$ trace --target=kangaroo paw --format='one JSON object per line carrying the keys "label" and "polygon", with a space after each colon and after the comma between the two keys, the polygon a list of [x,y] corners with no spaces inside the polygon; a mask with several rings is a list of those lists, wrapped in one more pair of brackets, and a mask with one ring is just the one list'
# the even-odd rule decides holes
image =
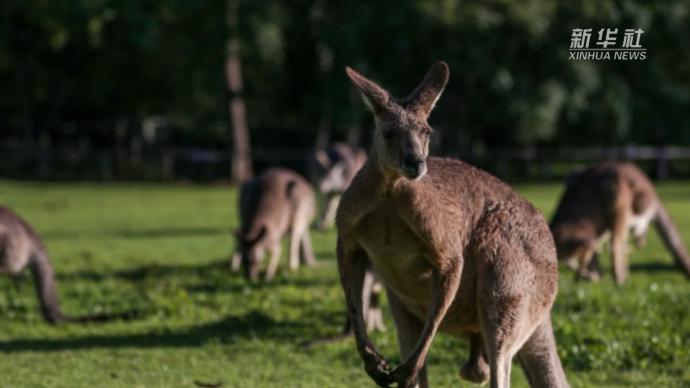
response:
{"label": "kangaroo paw", "polygon": [[482,385],[488,381],[490,377],[490,371],[489,366],[484,359],[481,357],[475,360],[469,360],[461,367],[460,372],[460,377],[465,380],[474,383]]}

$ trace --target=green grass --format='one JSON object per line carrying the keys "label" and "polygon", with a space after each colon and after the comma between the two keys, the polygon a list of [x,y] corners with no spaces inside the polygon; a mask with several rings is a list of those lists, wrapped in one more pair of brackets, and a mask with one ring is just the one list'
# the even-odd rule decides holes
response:
{"label": "green grass", "polygon": [[[238,275],[230,273],[227,262],[233,246],[230,230],[237,225],[235,210],[236,193],[229,188],[168,185],[109,185],[18,183],[4,181],[0,183],[0,203],[9,205],[35,226],[44,239],[55,263],[63,309],[70,315],[138,310],[138,319],[96,325],[51,327],[41,321],[29,273],[17,280],[0,278],[0,387],[195,387],[195,381],[233,386],[286,387],[373,386],[363,370],[352,340],[303,349],[300,342],[338,332],[343,322],[343,303],[334,256],[334,232],[312,234],[320,266],[292,273],[282,270],[273,285],[248,286]],[[653,232],[647,246],[632,255],[632,278],[623,288],[614,287],[606,264],[607,277],[597,284],[574,282],[572,274],[563,268],[559,295],[554,308],[554,323],[560,353],[572,386],[690,386],[690,284],[675,267]],[[457,386],[463,384],[456,373],[468,352],[466,344],[441,334],[434,342],[429,358],[431,383],[435,386]],[[690,243],[690,183],[661,184],[659,191],[686,239]],[[558,185],[522,185],[517,189],[549,215],[559,192]],[[389,332],[374,335],[374,341],[393,362],[398,361],[391,317],[386,315]],[[513,371],[514,386],[527,385],[518,366]]]}

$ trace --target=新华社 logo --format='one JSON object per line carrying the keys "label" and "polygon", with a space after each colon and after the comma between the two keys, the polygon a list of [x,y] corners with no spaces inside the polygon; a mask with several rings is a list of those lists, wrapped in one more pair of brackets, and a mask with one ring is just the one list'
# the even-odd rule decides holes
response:
{"label": "\u65b0\u534e\u793e logo", "polygon": [[618,60],[625,61],[646,59],[646,48],[643,47],[641,40],[644,30],[631,28],[626,29],[619,35],[619,28],[601,28],[596,31],[593,38],[593,28],[576,28],[572,30],[569,52],[569,60]]}

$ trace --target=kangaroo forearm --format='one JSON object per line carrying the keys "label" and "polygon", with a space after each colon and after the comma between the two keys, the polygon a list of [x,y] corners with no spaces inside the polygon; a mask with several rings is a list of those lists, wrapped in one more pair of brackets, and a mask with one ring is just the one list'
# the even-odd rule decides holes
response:
{"label": "kangaroo forearm", "polygon": [[414,351],[405,363],[411,366],[415,365],[421,367],[428,352],[434,337],[457,293],[459,288],[461,275],[462,261],[458,260],[457,264],[449,271],[442,273],[434,270],[433,277],[432,303],[422,333]]}
{"label": "kangaroo forearm", "polygon": [[362,291],[366,269],[368,264],[366,258],[356,254],[354,250],[344,245],[339,238],[337,249],[340,277],[345,294],[348,319],[352,327],[358,351],[364,363],[365,370],[376,383],[382,386],[387,386],[391,381],[390,368],[388,362],[380,354],[369,340],[364,323],[362,310],[363,306]]}
{"label": "kangaroo forearm", "polygon": [[366,260],[358,255],[350,248],[338,241],[338,264],[341,281],[345,294],[347,309],[347,316],[353,331],[358,349],[361,355],[365,360],[373,356],[377,357],[378,353],[368,337],[364,323],[363,310],[363,289],[367,266]]}

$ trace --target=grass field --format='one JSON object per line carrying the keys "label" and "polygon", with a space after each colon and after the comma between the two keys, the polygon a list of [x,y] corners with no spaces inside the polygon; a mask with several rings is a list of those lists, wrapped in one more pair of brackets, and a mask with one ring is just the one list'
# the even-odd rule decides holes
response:
{"label": "grass field", "polygon": [[[334,250],[335,232],[312,233],[319,266],[290,274],[282,269],[274,284],[250,286],[229,270],[228,259],[233,246],[230,230],[237,225],[235,210],[236,193],[227,187],[163,185],[109,185],[22,183],[1,181],[0,203],[10,206],[32,223],[43,237],[54,261],[64,311],[71,315],[139,310],[138,319],[94,325],[52,327],[41,321],[29,273],[17,280],[0,278],[0,387],[194,387],[196,382],[248,387],[356,387],[373,385],[364,372],[352,340],[305,349],[300,346],[302,341],[338,332],[343,322],[343,298],[337,278]],[[571,273],[562,268],[559,295],[554,308],[554,323],[560,354],[572,386],[641,387],[690,386],[690,283],[675,267],[653,231],[646,247],[633,253],[631,280],[622,288],[614,287],[608,268],[608,260],[604,260],[608,276],[596,284],[575,282]],[[431,383],[435,386],[468,386],[458,378],[458,368],[468,355],[466,344],[442,335],[435,339],[429,358]],[[690,183],[661,184],[659,191],[686,239],[690,243]],[[516,188],[549,216],[559,192],[558,185],[523,185]],[[398,362],[392,322],[386,314],[387,332],[374,335],[374,341],[389,359]],[[513,371],[514,386],[527,386],[518,366]]]}

